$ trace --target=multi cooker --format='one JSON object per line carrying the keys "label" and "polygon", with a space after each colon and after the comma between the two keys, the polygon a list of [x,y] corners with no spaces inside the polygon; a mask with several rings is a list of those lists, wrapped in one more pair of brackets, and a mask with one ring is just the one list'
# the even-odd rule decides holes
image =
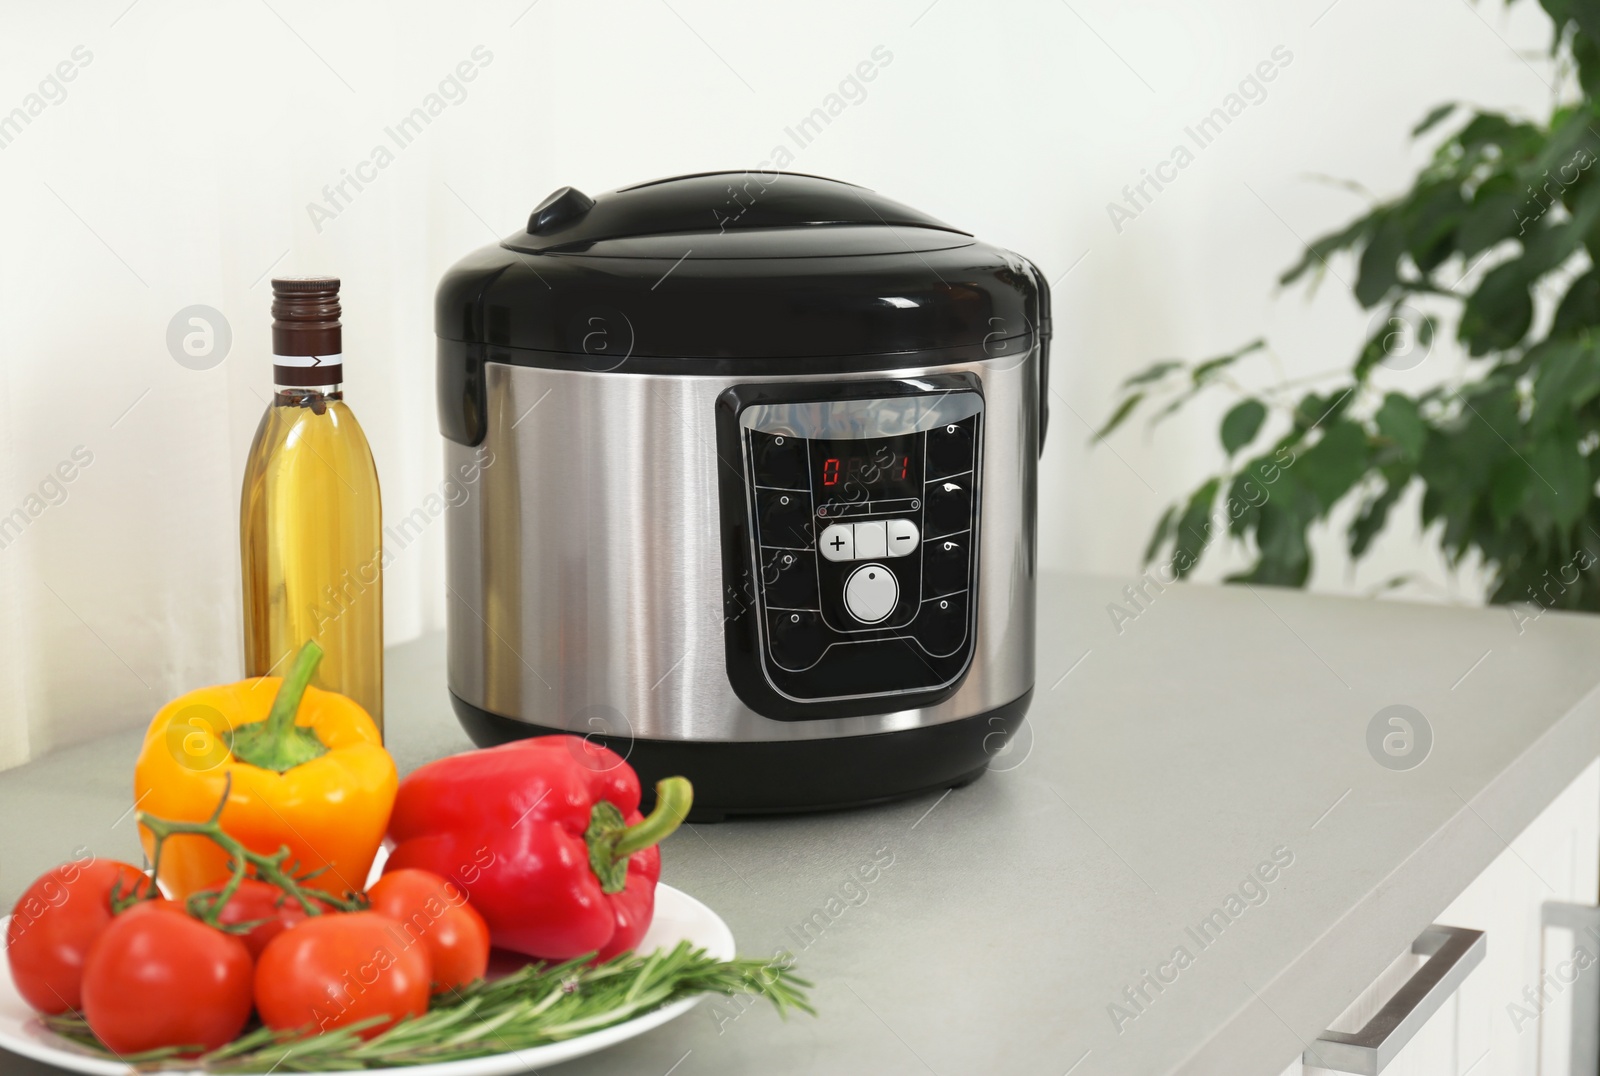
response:
{"label": "multi cooker", "polygon": [[463,259],[437,289],[438,403],[448,472],[476,475],[474,495],[448,513],[448,685],[460,720],[479,744],[565,731],[613,746],[646,780],[681,772],[696,785],[696,817],[853,806],[964,783],[979,775],[1020,725],[1034,686],[1037,460],[1045,434],[1050,323],[1048,285],[1032,262],[857,185],[791,173],[723,172],[656,180],[591,197],[565,186],[542,201],[523,231]]}

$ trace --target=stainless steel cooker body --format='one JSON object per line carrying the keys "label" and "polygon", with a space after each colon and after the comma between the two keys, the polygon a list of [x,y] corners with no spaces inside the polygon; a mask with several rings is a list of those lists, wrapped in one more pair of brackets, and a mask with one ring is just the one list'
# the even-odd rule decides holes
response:
{"label": "stainless steel cooker body", "polygon": [[[625,747],[641,739],[722,743],[824,740],[903,731],[1001,711],[1026,697],[1034,682],[1036,494],[1040,391],[1038,349],[1019,355],[843,375],[756,378],[630,374],[486,363],[486,431],[480,447],[446,441],[447,473],[479,475],[469,500],[448,512],[449,686],[460,701],[510,721],[605,738]],[[721,552],[727,521],[719,504],[719,457],[714,416],[719,396],[739,386],[780,385],[800,390],[849,382],[911,381],[952,373],[970,375],[981,388],[984,419],[976,516],[981,531],[972,583],[974,646],[952,694],[935,704],[904,709],[888,694],[879,713],[781,720],[756,712],[733,691],[727,664],[726,630],[729,611],[758,600],[752,587],[729,589]]]}

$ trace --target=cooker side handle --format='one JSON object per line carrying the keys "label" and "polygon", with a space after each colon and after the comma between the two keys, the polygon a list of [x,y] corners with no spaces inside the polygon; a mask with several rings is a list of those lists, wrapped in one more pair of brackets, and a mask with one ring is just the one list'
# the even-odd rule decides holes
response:
{"label": "cooker side handle", "polygon": [[440,433],[448,439],[473,448],[486,437],[488,417],[485,367],[489,328],[486,323],[485,296],[510,266],[495,266],[486,272],[472,263],[494,253],[494,248],[485,248],[454,266],[441,280],[435,300],[436,362],[436,403]]}
{"label": "cooker side handle", "polygon": [[1044,448],[1049,418],[1049,352],[1052,333],[1051,302],[1050,288],[1045,276],[1038,266],[1029,259],[1022,258],[1034,277],[1038,306],[1037,329],[1040,355],[1038,408],[1039,436],[1038,453],[1042,456]]}

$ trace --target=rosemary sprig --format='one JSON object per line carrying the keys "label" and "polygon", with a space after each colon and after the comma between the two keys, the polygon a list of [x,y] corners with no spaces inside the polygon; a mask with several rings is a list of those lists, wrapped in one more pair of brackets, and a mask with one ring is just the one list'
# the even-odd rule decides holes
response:
{"label": "rosemary sprig", "polygon": [[[680,999],[705,993],[767,998],[784,1018],[793,1009],[816,1015],[805,992],[813,984],[795,975],[787,964],[746,958],[720,962],[687,942],[643,956],[629,953],[592,966],[584,957],[558,965],[534,964],[498,980],[480,982],[434,1002],[428,1013],[398,1022],[367,1042],[358,1033],[376,1020],[318,1035],[286,1034],[262,1027],[198,1059],[179,1060],[177,1049],[121,1059],[141,1072],[177,1069],[223,1074],[362,1070],[439,1063],[513,1052],[572,1038],[629,1020]],[[48,1029],[109,1058],[114,1056],[98,1044],[81,1015],[42,1018]]]}

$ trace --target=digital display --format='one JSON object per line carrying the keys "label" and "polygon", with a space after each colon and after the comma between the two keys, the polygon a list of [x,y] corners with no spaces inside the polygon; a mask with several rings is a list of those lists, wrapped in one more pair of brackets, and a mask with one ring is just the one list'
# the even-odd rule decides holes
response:
{"label": "digital display", "polygon": [[862,439],[816,440],[810,442],[812,484],[819,501],[839,501],[850,502],[917,497],[922,493],[923,452],[920,433],[895,437]]}

